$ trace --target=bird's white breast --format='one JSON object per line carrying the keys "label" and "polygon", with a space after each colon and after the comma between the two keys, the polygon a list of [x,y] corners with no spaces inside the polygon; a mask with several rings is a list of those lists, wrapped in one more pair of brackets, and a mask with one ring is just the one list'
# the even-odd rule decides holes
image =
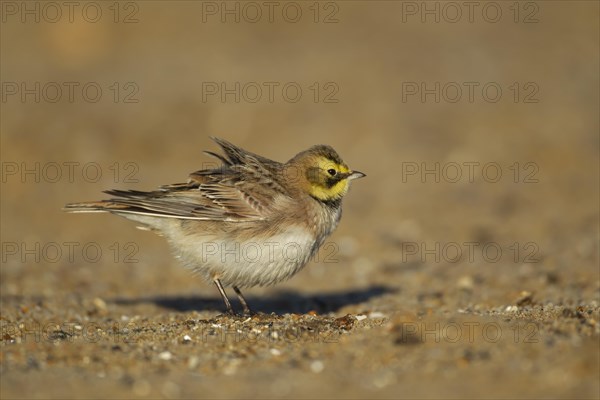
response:
{"label": "bird's white breast", "polygon": [[170,237],[170,241],[177,244],[174,248],[177,256],[182,260],[185,266],[200,274],[210,281],[217,278],[226,286],[246,287],[271,285],[289,278],[299,271],[310,259],[313,254],[318,250],[318,246],[312,233],[301,227],[289,227],[284,232],[265,238],[259,238],[243,241],[235,241],[201,235]]}

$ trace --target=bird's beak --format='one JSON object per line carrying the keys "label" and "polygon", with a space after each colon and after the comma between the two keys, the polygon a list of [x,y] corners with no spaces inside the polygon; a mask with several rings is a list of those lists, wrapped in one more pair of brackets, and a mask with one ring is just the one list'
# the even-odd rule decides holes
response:
{"label": "bird's beak", "polygon": [[358,171],[352,171],[348,176],[347,180],[352,180],[364,177],[367,175],[363,173]]}

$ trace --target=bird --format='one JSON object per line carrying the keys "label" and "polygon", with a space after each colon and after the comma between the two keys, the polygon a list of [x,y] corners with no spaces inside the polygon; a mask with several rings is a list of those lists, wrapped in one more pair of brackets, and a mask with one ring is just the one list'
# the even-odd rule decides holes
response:
{"label": "bird", "polygon": [[328,145],[316,145],[297,154],[284,164],[245,150],[221,138],[212,137],[222,152],[205,151],[206,154],[217,159],[221,165],[192,172],[186,182],[164,185],[153,191],[121,190],[108,190],[103,192],[113,197],[102,200],[66,204],[62,210],[69,212],[109,212],[136,222],[140,229],[153,231],[166,238],[175,256],[189,269],[217,287],[229,315],[235,313],[224,288],[233,287],[246,316],[253,313],[240,288],[273,285],[288,279],[301,270],[316,253],[325,240],[337,227],[342,215],[342,200],[349,190],[351,181],[367,176],[361,172],[351,170],[334,149]]}

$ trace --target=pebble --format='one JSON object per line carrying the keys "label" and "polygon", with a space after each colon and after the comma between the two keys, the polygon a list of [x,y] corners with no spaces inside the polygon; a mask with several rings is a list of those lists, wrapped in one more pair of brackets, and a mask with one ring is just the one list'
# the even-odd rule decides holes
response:
{"label": "pebble", "polygon": [[102,299],[97,297],[92,300],[92,303],[97,310],[100,311],[107,311],[107,307],[106,302]]}
{"label": "pebble", "polygon": [[529,305],[533,304],[533,298],[534,296],[532,292],[528,291],[522,291],[519,296],[515,301],[516,306],[522,306]]}
{"label": "pebble", "polygon": [[190,357],[189,358],[187,364],[188,369],[194,369],[199,365],[200,361],[199,357],[197,356],[192,356]]}
{"label": "pebble", "polygon": [[322,361],[318,360],[311,362],[310,368],[313,373],[319,373],[323,371],[324,369],[324,365]]}
{"label": "pebble", "polygon": [[279,349],[273,348],[271,350],[270,348],[270,353],[274,356],[280,356],[282,353]]}
{"label": "pebble", "polygon": [[355,320],[355,319],[352,315],[348,314],[343,317],[336,318],[334,321],[334,326],[335,326],[339,329],[347,330],[351,330],[354,324]]}
{"label": "pebble", "polygon": [[473,290],[474,286],[474,281],[472,277],[470,276],[462,276],[457,282],[457,287],[462,290],[469,291]]}

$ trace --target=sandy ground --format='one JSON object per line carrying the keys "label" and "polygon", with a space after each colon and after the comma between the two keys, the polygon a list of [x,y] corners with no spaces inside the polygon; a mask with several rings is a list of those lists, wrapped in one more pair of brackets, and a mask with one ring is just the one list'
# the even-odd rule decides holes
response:
{"label": "sandy ground", "polygon": [[[146,1],[118,4],[99,2],[59,10],[42,2],[29,2],[30,15],[20,2],[2,2],[1,47],[1,197],[0,396],[4,398],[600,398],[599,147],[599,3],[558,1],[477,3],[471,13],[462,3],[427,2],[275,2],[271,13],[263,3]],[[108,188],[148,190],[185,179],[188,173],[213,162],[200,151],[215,148],[208,136],[222,136],[254,152],[282,161],[318,142],[333,145],[350,166],[369,175],[354,184],[344,203],[344,217],[315,260],[291,280],[275,287],[247,289],[246,296],[258,314],[249,318],[227,316],[217,291],[179,266],[163,239],[113,215],[65,215],[60,208],[67,202],[100,199]]]}

